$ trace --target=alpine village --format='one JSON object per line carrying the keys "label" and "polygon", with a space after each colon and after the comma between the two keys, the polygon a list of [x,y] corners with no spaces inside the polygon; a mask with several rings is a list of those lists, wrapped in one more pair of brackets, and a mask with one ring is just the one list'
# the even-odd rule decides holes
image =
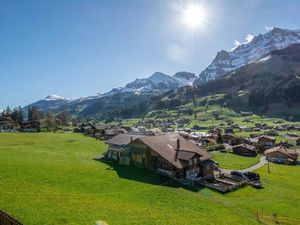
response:
{"label": "alpine village", "polygon": [[8,107],[0,112],[0,221],[0,225],[35,224],[215,224],[300,224],[300,164],[298,155],[300,151],[300,31],[275,27],[228,51],[219,51],[210,65],[199,74],[182,71],[171,76],[157,71],[149,77],[136,79],[123,87],[113,89],[109,92],[76,99],[72,99],[53,94],[28,105],[12,109]]}

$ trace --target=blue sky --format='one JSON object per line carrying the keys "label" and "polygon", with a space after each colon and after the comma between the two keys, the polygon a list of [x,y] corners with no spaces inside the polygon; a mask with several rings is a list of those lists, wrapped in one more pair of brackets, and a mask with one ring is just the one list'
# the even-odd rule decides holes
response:
{"label": "blue sky", "polygon": [[182,0],[41,0],[0,0],[0,76],[1,80],[0,99],[0,109],[9,105],[13,107],[19,105],[23,106],[51,94],[56,94],[67,97],[75,98],[103,93],[115,87],[122,86],[136,78],[146,77],[157,71],[169,74],[173,74],[179,71],[189,71],[199,74],[212,60],[220,49],[230,50],[233,46],[235,40],[243,41],[248,34],[257,34],[266,32],[266,27],[278,27],[294,29],[300,29],[300,2],[293,0],[225,0],[213,0],[193,1],[202,5],[207,16],[205,24],[198,30],[192,31],[182,24],[182,14],[181,9],[191,2]]}

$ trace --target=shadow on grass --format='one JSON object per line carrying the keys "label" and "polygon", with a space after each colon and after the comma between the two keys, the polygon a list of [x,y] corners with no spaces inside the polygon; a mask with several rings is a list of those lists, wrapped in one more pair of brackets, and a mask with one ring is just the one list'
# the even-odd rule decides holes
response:
{"label": "shadow on grass", "polygon": [[135,167],[131,166],[119,165],[117,162],[111,161],[106,160],[102,158],[97,158],[99,159],[93,159],[98,162],[103,163],[109,166],[106,170],[109,170],[116,171],[119,177],[125,179],[132,180],[153,185],[161,186],[165,186],[173,188],[182,188],[196,192],[203,188],[198,187],[196,188],[182,185],[174,180],[170,178],[161,175],[152,171],[142,168]]}

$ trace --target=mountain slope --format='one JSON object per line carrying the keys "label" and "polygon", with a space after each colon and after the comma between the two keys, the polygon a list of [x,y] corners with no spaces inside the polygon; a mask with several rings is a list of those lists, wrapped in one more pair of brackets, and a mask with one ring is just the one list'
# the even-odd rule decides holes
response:
{"label": "mountain slope", "polygon": [[227,100],[227,104],[237,110],[252,111],[260,114],[269,116],[300,119],[300,44],[295,44],[281,50],[272,51],[270,54],[259,61],[249,64],[226,75],[219,79],[214,80],[201,85],[196,89],[196,96],[202,96],[210,94],[225,93],[232,97]]}
{"label": "mountain slope", "polygon": [[261,34],[255,37],[250,41],[246,43],[240,45],[232,50],[228,52],[223,50],[219,52],[213,61],[205,70],[201,72],[198,79],[193,83],[196,85],[207,82],[207,81],[214,80],[230,72],[250,63],[257,61],[263,58],[271,52],[271,51],[285,48],[293,44],[300,43],[300,30],[290,30],[277,28],[273,28],[272,30],[264,34]]}
{"label": "mountain slope", "polygon": [[265,115],[269,117],[276,117],[291,120],[300,120],[300,44],[295,44],[281,50],[272,51],[270,54],[257,62],[251,63],[215,80],[207,82],[198,86],[192,88],[188,87],[181,88],[176,91],[171,91],[158,96],[124,111],[116,111],[109,113],[109,117],[116,118],[127,118],[126,115],[141,117],[141,110],[145,115],[150,112],[157,112],[156,115],[164,114],[168,111],[186,112],[189,116],[193,114],[195,108],[200,107],[205,107],[206,102],[202,100],[208,96],[220,95],[225,97],[220,98],[215,103],[232,109],[237,112],[247,112],[251,111],[259,115]]}
{"label": "mountain slope", "polygon": [[177,89],[181,87],[189,85],[191,86],[196,78],[195,74],[187,72],[182,72],[176,73],[173,77],[159,72],[157,72],[147,78],[137,79],[123,87],[113,89],[106,93],[94,96],[84,97],[78,99],[72,100],[55,95],[48,96],[44,99],[38,101],[23,108],[23,111],[27,111],[29,107],[36,106],[42,111],[46,112],[49,111],[58,112],[67,109],[74,115],[93,116],[98,113],[104,113],[108,111],[131,106],[147,100],[154,96],[159,95],[167,91]]}
{"label": "mountain slope", "polygon": [[58,108],[59,108],[67,104],[72,101],[71,99],[63,97],[56,95],[50,95],[34,103],[30,104],[26,106],[22,109],[26,117],[28,109],[34,106],[38,107],[39,109],[40,110],[45,112],[50,111],[56,112]]}
{"label": "mountain slope", "polygon": [[176,89],[180,87],[188,85],[192,85],[193,82],[196,78],[195,74],[191,73],[185,72],[176,73],[174,76],[170,76],[159,72],[154,73],[154,74],[147,78],[137,79],[133,82],[129,83],[124,87],[116,88],[105,94],[103,96],[113,95],[115,94],[126,93],[130,92],[138,95],[141,94],[159,94],[164,92],[168,90]]}

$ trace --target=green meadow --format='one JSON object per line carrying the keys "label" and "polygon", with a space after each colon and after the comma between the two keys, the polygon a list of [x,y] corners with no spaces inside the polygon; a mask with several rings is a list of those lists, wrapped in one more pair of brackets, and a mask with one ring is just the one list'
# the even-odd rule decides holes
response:
{"label": "green meadow", "polygon": [[249,157],[237,155],[229,152],[225,153],[219,152],[214,152],[212,153],[213,157],[213,160],[219,163],[220,167],[227,169],[232,169],[239,170],[248,168],[258,163],[259,161],[260,155],[258,155],[255,157]]}
{"label": "green meadow", "polygon": [[[271,164],[271,173],[267,173],[267,168],[263,167],[258,170],[264,184],[264,189],[256,189],[248,187],[224,195],[205,188],[195,192],[167,182],[164,178],[150,172],[134,168],[114,165],[93,160],[95,156],[101,155],[107,148],[106,144],[78,134],[53,134],[49,133],[29,134],[16,133],[12,134],[0,133],[0,209],[8,213],[27,225],[73,224],[83,225],[96,224],[96,221],[104,221],[108,224],[113,225],[126,224],[130,225],[181,224],[300,224],[300,166],[288,166]],[[239,165],[239,163],[232,161],[232,165]]]}

